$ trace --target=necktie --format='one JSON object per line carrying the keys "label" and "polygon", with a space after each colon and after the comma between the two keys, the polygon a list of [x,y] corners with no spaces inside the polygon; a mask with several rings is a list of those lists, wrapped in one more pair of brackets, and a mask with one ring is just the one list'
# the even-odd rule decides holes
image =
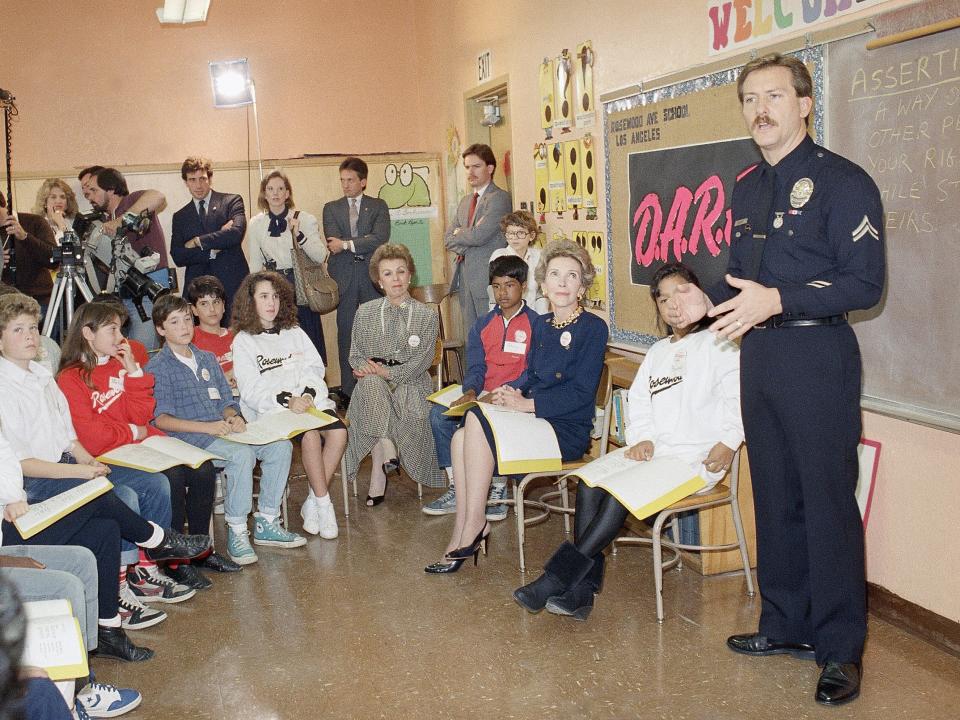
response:
{"label": "necktie", "polygon": [[469,209],[467,226],[472,226],[478,201],[479,194],[475,192],[472,197],[471,204]]}
{"label": "necktie", "polygon": [[198,212],[201,225],[201,229],[205,224],[206,213],[205,206],[205,200],[201,199],[198,204]]}
{"label": "necktie", "polygon": [[349,218],[351,237],[357,237],[358,235],[358,199],[352,197],[349,201]]}
{"label": "necktie", "polygon": [[760,268],[767,235],[770,229],[770,215],[776,191],[776,171],[763,162],[758,170],[760,174],[758,180],[757,193],[753,205],[755,209],[750,221],[753,235],[750,239],[751,243],[751,251],[749,259],[749,265],[744,268],[746,279],[757,280],[759,276]]}

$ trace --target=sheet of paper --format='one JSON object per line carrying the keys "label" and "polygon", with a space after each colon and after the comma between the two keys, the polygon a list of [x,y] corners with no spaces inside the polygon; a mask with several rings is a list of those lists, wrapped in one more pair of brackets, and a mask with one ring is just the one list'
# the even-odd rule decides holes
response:
{"label": "sheet of paper", "polygon": [[[87,665],[87,655],[80,632],[79,624],[72,614],[44,617],[28,619],[26,639],[21,664],[38,667],[45,669],[53,680],[60,680],[73,677],[81,677],[89,672]],[[69,613],[69,602],[67,608]]]}
{"label": "sheet of paper", "polygon": [[524,474],[530,472],[559,470],[562,466],[561,453],[554,430],[547,421],[537,417],[533,414],[504,409],[484,403],[481,408],[491,427],[496,444],[498,465],[501,474]]}
{"label": "sheet of paper", "polygon": [[152,436],[141,442],[123,445],[96,458],[101,462],[143,470],[147,472],[160,472],[176,465],[186,465],[195,469],[208,460],[222,458],[176,438],[164,436]]}
{"label": "sheet of paper", "polygon": [[28,511],[14,522],[23,539],[28,539],[51,525],[77,508],[81,506],[112,489],[113,485],[107,478],[101,477],[86,482],[59,494],[42,502],[30,505]]}
{"label": "sheet of paper", "polygon": [[591,487],[602,487],[614,496],[638,518],[643,519],[705,487],[706,483],[689,463],[673,457],[656,457],[648,461],[636,461],[625,458],[626,448],[621,448],[603,456],[570,474],[579,477]]}
{"label": "sheet of paper", "polygon": [[460,398],[463,394],[463,389],[461,384],[453,384],[444,388],[427,396],[428,400],[444,407],[450,408],[452,402]]}
{"label": "sheet of paper", "polygon": [[246,430],[241,433],[231,433],[220,437],[224,439],[240,443],[254,445],[263,445],[283,439],[289,439],[309,430],[321,428],[334,422],[336,418],[322,411],[310,411],[298,414],[285,409],[280,411],[261,416],[257,420],[247,423]]}

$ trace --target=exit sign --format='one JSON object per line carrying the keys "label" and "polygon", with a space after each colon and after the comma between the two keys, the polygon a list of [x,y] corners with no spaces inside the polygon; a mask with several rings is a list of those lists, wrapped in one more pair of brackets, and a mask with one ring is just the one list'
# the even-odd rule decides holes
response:
{"label": "exit sign", "polygon": [[492,75],[492,53],[490,50],[486,50],[477,55],[477,82],[482,83],[491,79]]}

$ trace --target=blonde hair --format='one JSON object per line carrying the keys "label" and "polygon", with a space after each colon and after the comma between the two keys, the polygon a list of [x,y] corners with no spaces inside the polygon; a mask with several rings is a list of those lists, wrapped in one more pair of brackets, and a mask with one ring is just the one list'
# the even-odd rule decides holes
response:
{"label": "blonde hair", "polygon": [[589,255],[584,247],[566,238],[550,241],[543,249],[540,261],[535,271],[535,280],[540,286],[544,282],[548,265],[553,259],[561,257],[568,257],[577,261],[581,267],[581,286],[585,293],[590,288],[595,278],[596,272]]}
{"label": "blonde hair", "polygon": [[66,206],[64,212],[65,217],[75,217],[79,212],[79,208],[75,194],[71,187],[63,180],[59,178],[48,178],[43,182],[38,191],[32,212],[37,215],[46,216],[46,203],[51,193],[54,188],[60,189],[66,195]]}
{"label": "blonde hair", "polygon": [[377,248],[372,257],[369,264],[369,274],[374,285],[379,286],[379,265],[381,261],[401,259],[405,262],[411,279],[415,272],[415,267],[413,258],[408,248],[404,245],[387,243]]}
{"label": "blonde hair", "polygon": [[33,298],[16,291],[12,292],[8,292],[0,296],[0,333],[4,332],[9,324],[18,317],[25,314],[35,318],[39,321],[40,313],[40,307],[38,302]]}

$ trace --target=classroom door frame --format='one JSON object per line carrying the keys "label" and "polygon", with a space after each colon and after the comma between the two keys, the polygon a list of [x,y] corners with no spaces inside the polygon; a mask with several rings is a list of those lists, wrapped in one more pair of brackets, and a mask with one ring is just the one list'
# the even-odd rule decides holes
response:
{"label": "classroom door frame", "polygon": [[[497,158],[498,165],[494,180],[496,184],[514,195],[513,174],[507,171],[512,164],[512,126],[509,99],[509,75],[501,75],[464,93],[464,107],[466,147],[475,143],[483,143],[489,145]],[[497,97],[501,112],[501,120],[496,126],[485,126],[480,123],[483,116],[483,99]]]}

